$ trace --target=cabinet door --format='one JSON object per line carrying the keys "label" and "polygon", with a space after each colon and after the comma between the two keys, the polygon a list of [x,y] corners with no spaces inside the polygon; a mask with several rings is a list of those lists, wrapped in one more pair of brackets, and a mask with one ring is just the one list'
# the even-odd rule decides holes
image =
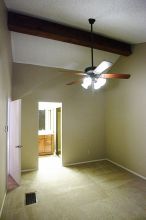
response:
{"label": "cabinet door", "polygon": [[52,146],[52,135],[46,135],[44,139],[45,152],[49,154],[52,154],[53,153]]}
{"label": "cabinet door", "polygon": [[54,150],[54,135],[39,135],[39,155],[52,154],[53,154]]}
{"label": "cabinet door", "polygon": [[40,154],[44,153],[45,150],[44,145],[44,135],[39,135],[39,154],[42,155]]}

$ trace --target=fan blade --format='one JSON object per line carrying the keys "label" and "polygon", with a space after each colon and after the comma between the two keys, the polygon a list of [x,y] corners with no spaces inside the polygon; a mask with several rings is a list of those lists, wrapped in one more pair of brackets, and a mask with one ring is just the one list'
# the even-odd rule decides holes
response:
{"label": "fan blade", "polygon": [[108,78],[106,79],[114,78],[125,79],[129,79],[130,78],[130,74],[118,74],[114,73],[111,73],[107,74],[101,74],[101,76],[99,77],[104,78]]}
{"label": "fan blade", "polygon": [[68,83],[65,85],[72,85],[77,83],[81,81],[83,79],[77,79],[79,80],[75,80]]}
{"label": "fan blade", "polygon": [[[75,75],[82,76],[86,75],[86,73],[76,70],[77,71],[73,70],[63,69],[62,70],[58,70],[62,73],[67,73]],[[56,69],[57,69],[57,68],[56,67]]]}
{"label": "fan blade", "polygon": [[76,74],[74,75],[82,76],[86,76],[88,74],[81,72],[77,72],[73,74]]}
{"label": "fan blade", "polygon": [[95,74],[100,74],[111,67],[112,65],[112,63],[108,61],[102,61],[95,69],[93,72]]}
{"label": "fan blade", "polygon": [[72,71],[68,70],[69,71],[65,71],[71,74],[77,75],[80,76],[86,76],[87,74],[83,72],[77,71],[70,70]]}

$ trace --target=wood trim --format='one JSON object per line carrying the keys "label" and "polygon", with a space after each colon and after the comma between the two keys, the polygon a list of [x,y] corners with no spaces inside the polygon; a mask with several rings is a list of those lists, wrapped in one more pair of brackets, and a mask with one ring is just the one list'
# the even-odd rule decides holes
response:
{"label": "wood trim", "polygon": [[[12,31],[42,37],[65,42],[79,45],[89,47],[91,47],[91,38],[90,32],[71,27],[60,24],[54,22],[41,19],[21,14],[10,11],[8,11],[8,27],[10,31]],[[93,48],[109,52],[114,53],[121,55],[129,56],[132,53],[130,44],[126,43],[99,35],[97,34],[93,34],[94,42],[92,46],[93,46]]]}

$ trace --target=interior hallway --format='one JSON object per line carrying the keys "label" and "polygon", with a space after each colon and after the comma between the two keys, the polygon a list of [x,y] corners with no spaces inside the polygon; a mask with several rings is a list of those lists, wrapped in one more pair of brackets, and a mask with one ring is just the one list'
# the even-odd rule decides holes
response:
{"label": "interior hallway", "polygon": [[[78,165],[70,167],[62,167],[61,162],[58,157],[48,156],[39,158],[39,170],[37,171],[25,173],[22,176],[22,183],[20,187],[9,192],[6,199],[1,220],[78,220],[142,220],[146,220],[146,182],[138,177],[106,161],[104,161],[87,164]],[[38,201],[36,204],[28,205],[24,204],[26,192],[36,192]]]}

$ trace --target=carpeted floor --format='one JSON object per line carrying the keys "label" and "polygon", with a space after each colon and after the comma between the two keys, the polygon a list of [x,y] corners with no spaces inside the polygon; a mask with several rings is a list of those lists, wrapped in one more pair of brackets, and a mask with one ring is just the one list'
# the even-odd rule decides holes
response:
{"label": "carpeted floor", "polygon": [[[146,181],[145,181],[106,161],[97,162],[83,165],[73,166],[68,168],[62,167],[58,158],[48,157],[40,157],[40,167],[39,171],[26,173],[22,175],[22,182],[21,186],[8,193],[6,199],[1,220],[146,220]],[[36,204],[26,206],[24,203],[25,199],[25,193],[29,192],[36,192],[38,201]]]}

